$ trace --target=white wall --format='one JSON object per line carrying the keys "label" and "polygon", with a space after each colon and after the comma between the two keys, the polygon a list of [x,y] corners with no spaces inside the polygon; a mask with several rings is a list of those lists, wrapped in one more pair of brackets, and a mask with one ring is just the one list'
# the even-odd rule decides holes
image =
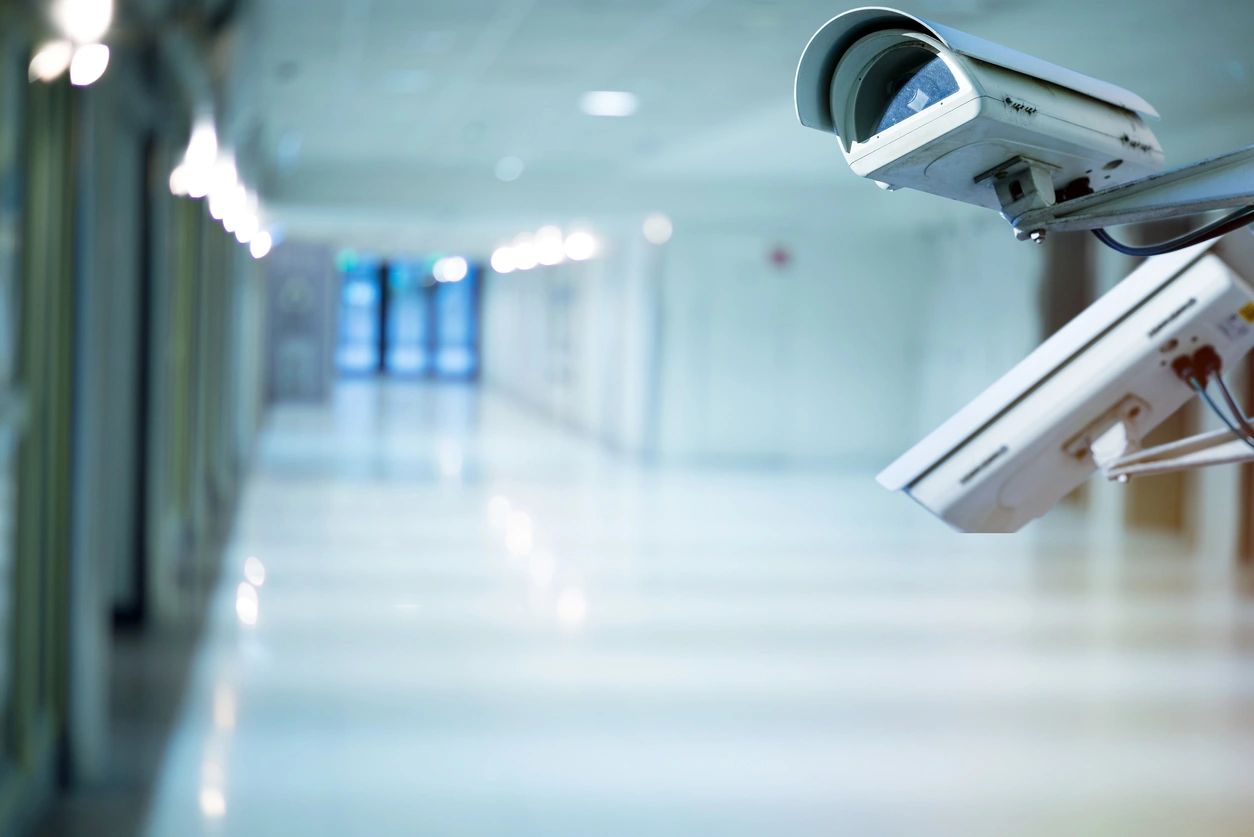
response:
{"label": "white wall", "polygon": [[[851,236],[820,229],[782,232],[677,226],[675,237],[661,248],[645,244],[633,225],[610,237],[601,259],[502,276],[488,274],[485,299],[485,376],[487,381],[566,423],[622,448],[673,461],[883,465],[1029,350],[1038,336],[1034,310],[1040,257],[1033,246],[1017,243],[996,219],[948,234],[919,234],[904,243],[896,232]],[[976,246],[994,253],[982,270],[971,271],[961,255]],[[779,245],[790,255],[786,266],[774,266],[769,255]]]}
{"label": "white wall", "polygon": [[597,259],[504,275],[487,272],[485,279],[483,346],[485,381],[568,425],[593,435],[615,448],[641,453],[651,451],[652,411],[658,406],[652,394],[655,363],[657,253],[639,240],[607,237]]}
{"label": "white wall", "polygon": [[[926,282],[925,260],[918,248],[901,248],[888,235],[855,241],[815,232],[779,236],[743,231],[681,231],[668,247],[662,281],[663,323],[659,451],[666,458],[711,460],[746,459],[788,462],[831,460],[879,465],[908,442],[915,404],[915,360],[919,349],[920,295]],[[768,257],[777,245],[787,250],[791,261],[780,269]]]}

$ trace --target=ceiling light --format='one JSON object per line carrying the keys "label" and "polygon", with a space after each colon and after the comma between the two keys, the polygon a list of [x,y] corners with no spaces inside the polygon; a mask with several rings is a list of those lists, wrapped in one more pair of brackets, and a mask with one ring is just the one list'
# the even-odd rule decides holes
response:
{"label": "ceiling light", "polygon": [[595,255],[597,248],[597,241],[590,233],[579,231],[572,233],[566,237],[564,244],[565,256],[574,261],[583,261],[591,258]]}
{"label": "ceiling light", "polygon": [[518,157],[514,156],[507,156],[499,159],[495,166],[495,175],[497,179],[503,182],[511,182],[517,180],[522,174],[525,168],[524,161]]}
{"label": "ceiling light", "polygon": [[242,244],[249,244],[253,237],[259,233],[260,227],[259,219],[255,215],[249,214],[241,218],[236,225],[235,236],[238,242]]}
{"label": "ceiling light", "polygon": [[188,194],[188,185],[189,173],[185,164],[180,164],[171,171],[169,178],[169,187],[172,194],[176,196],[184,196]]}
{"label": "ceiling light", "polygon": [[437,282],[446,283],[458,282],[465,278],[468,272],[468,264],[465,258],[457,256],[438,259],[435,263],[432,270],[432,274]]}
{"label": "ceiling light", "polygon": [[492,269],[499,274],[508,274],[516,269],[514,248],[507,246],[503,246],[497,248],[492,254],[490,262]]}
{"label": "ceiling light", "polygon": [[524,234],[519,236],[515,241],[513,248],[515,265],[516,269],[525,271],[534,268],[537,264],[536,250],[531,237]]}
{"label": "ceiling light", "polygon": [[[268,232],[261,230],[253,237],[249,243],[249,249],[251,256],[255,259],[259,260],[263,258],[270,252],[273,243],[272,236]],[[252,581],[256,586],[260,586],[260,582]],[[254,580],[250,577],[250,581]]]}
{"label": "ceiling light", "polygon": [[90,44],[98,41],[106,34],[112,21],[113,13],[113,0],[57,0],[52,4],[51,13],[52,19],[65,36],[79,44]]}
{"label": "ceiling light", "polygon": [[560,263],[566,259],[563,243],[563,236],[561,230],[555,226],[545,226],[538,231],[535,237],[535,253],[537,262],[542,265],[551,266]]}
{"label": "ceiling light", "polygon": [[642,227],[643,234],[650,243],[660,245],[669,241],[673,233],[673,225],[671,221],[664,213],[653,213],[645,218]]}
{"label": "ceiling light", "polygon": [[33,81],[51,82],[62,75],[69,68],[74,52],[73,44],[67,40],[55,40],[43,44],[32,57],[28,69],[28,78]]}
{"label": "ceiling light", "polygon": [[75,51],[70,64],[69,72],[71,84],[80,87],[84,87],[92,84],[103,76],[107,68],[109,60],[109,49],[105,44],[92,43],[78,47]]}
{"label": "ceiling light", "polygon": [[238,175],[233,155],[229,150],[219,154],[211,169],[211,174],[209,194],[211,201],[215,199],[221,202],[228,200],[234,192],[238,183]]}
{"label": "ceiling light", "polygon": [[187,172],[186,187],[188,196],[197,199],[203,198],[207,196],[211,182],[211,178],[206,170],[192,167],[186,167]]}
{"label": "ceiling light", "polygon": [[180,168],[184,171],[180,181],[188,196],[197,199],[205,197],[214,185],[214,170],[218,157],[218,143],[216,133],[212,119],[206,115],[197,118],[193,126]]}
{"label": "ceiling light", "polygon": [[588,115],[604,117],[625,117],[634,114],[638,107],[638,99],[635,94],[624,91],[590,91],[583,94],[580,99],[580,109]]}

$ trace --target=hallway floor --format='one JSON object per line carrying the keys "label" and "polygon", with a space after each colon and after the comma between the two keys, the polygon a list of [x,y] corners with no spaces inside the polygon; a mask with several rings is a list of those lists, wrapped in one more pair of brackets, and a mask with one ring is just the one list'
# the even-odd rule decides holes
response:
{"label": "hallway floor", "polygon": [[355,383],[343,384],[332,407],[282,407],[270,419],[147,819],[150,835],[435,835],[1174,834],[1248,830],[1254,765],[1254,608],[1233,577],[1149,546],[1130,559],[1085,555],[1062,512],[1024,536],[963,538],[948,533],[905,500],[882,492],[868,474],[640,468],[505,401],[464,388]]}

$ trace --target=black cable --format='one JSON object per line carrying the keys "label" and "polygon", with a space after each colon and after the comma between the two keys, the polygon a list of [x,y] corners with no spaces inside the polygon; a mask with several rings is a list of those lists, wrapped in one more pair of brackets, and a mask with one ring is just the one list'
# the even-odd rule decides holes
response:
{"label": "black cable", "polygon": [[1221,410],[1204,386],[1200,384],[1196,378],[1190,377],[1187,382],[1209,407],[1212,411],[1236,437],[1243,441],[1252,448],[1254,448],[1254,440],[1247,438],[1240,428]]}
{"label": "black cable", "polygon": [[1154,245],[1140,246],[1127,245],[1114,239],[1105,229],[1099,228],[1091,231],[1099,241],[1117,251],[1126,255],[1138,257],[1148,257],[1173,252],[1226,234],[1254,222],[1254,205],[1239,209],[1187,234]]}
{"label": "black cable", "polygon": [[1254,427],[1246,417],[1243,409],[1238,403],[1226,383],[1220,375],[1215,375],[1215,380],[1228,407],[1236,421],[1243,431],[1243,436],[1249,445],[1254,448]]}

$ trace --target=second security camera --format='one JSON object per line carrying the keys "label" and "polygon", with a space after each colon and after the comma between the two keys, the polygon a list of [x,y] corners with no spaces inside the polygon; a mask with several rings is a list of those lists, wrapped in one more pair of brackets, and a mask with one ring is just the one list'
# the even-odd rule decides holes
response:
{"label": "second security camera", "polygon": [[1158,114],[1148,102],[1130,91],[959,31],[888,8],[867,7],[837,15],[813,35],[800,60],[794,85],[797,113],[802,125],[835,134],[852,171],[890,188],[911,188],[1001,211],[1007,217],[1144,177],[1161,169],[1164,154],[1145,120]]}

